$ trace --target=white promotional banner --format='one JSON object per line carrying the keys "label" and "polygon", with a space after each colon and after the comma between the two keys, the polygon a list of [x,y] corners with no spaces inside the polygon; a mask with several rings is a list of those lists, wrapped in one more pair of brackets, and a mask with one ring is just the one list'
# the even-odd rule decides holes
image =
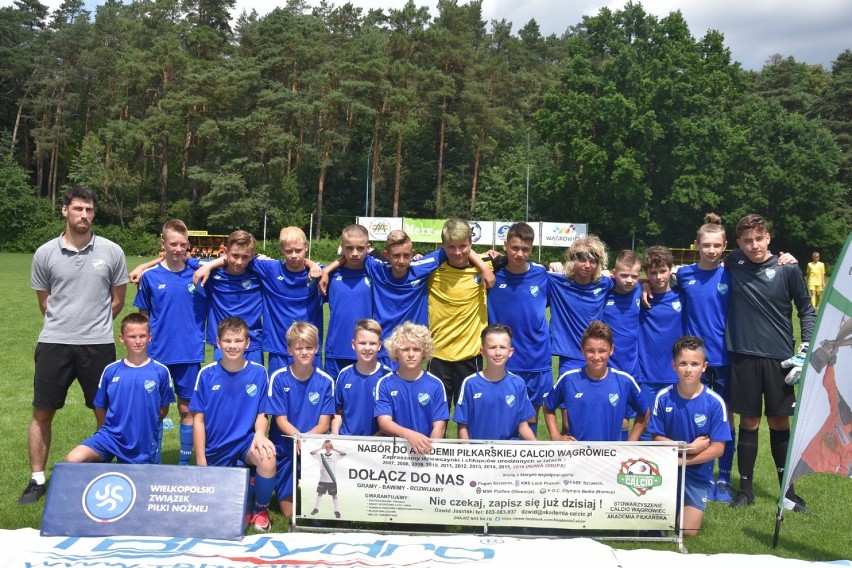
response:
{"label": "white promotional banner", "polygon": [[365,227],[368,231],[370,241],[375,241],[376,248],[384,248],[378,246],[377,243],[384,243],[387,239],[388,234],[394,230],[402,230],[403,226],[403,219],[400,217],[358,217],[356,223]]}
{"label": "white promotional banner", "polygon": [[[306,437],[302,440],[300,497],[304,517],[335,520],[331,493],[335,492],[341,520],[387,523],[424,523],[442,525],[503,526],[595,530],[674,530],[677,506],[678,448],[676,443],[473,442],[453,440],[435,441],[430,455],[412,454],[405,440],[379,437]],[[331,440],[333,449],[323,448],[324,440]]]}
{"label": "white promotional banner", "polygon": [[[505,242],[509,228],[515,223],[510,221],[499,221],[495,223],[495,246],[502,247]],[[541,243],[540,235],[541,231],[540,222],[536,221],[530,221],[528,223],[535,233],[533,245],[538,247]]]}
{"label": "white promotional banner", "polygon": [[588,224],[580,223],[562,223],[542,222],[540,236],[542,246],[570,247],[572,243],[580,238],[587,236],[588,232]]}
{"label": "white promotional banner", "polygon": [[478,245],[493,246],[495,243],[494,233],[495,234],[495,221],[467,221],[471,228],[472,236],[472,245]]}

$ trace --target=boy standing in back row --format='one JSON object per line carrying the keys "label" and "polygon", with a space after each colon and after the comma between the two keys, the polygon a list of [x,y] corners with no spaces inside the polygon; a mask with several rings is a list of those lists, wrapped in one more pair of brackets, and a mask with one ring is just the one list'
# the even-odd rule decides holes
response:
{"label": "boy standing in back row", "polygon": [[429,324],[434,343],[433,358],[428,362],[427,370],[442,380],[449,400],[457,400],[464,379],[482,369],[482,363],[480,334],[487,325],[486,291],[482,281],[493,283],[494,279],[490,261],[479,269],[470,262],[472,239],[471,227],[464,219],[452,218],[446,221],[442,229],[442,243],[448,259],[428,278],[428,293]]}
{"label": "boy standing in back row", "polygon": [[163,261],[142,275],[134,306],[150,318],[152,339],[148,349],[150,357],[167,366],[174,382],[181,423],[179,432],[180,446],[179,465],[189,465],[193,444],[192,432],[193,421],[189,406],[198,373],[205,356],[204,335],[207,307],[206,297],[201,289],[193,284],[193,270],[186,265],[186,254],[189,244],[187,227],[181,220],[173,219],[164,224],[162,231],[162,244],[165,254]]}
{"label": "boy standing in back row", "polygon": [[[738,250],[733,251],[725,260],[725,267],[731,274],[732,290],[725,336],[726,346],[731,353],[732,376],[730,402],[732,412],[740,415],[737,451],[740,488],[730,506],[736,508],[754,504],[753,473],[758,451],[758,431],[764,404],[769,429],[771,453],[777,469],[779,482],[782,480],[790,435],[790,417],[794,413],[795,395],[793,387],[784,381],[787,371],[780,364],[794,353],[794,339],[792,321],[792,303],[796,304],[800,324],[802,344],[809,343],[813,332],[815,313],[800,270],[796,265],[779,265],[777,257],[769,253],[770,235],[766,222],[760,215],[750,214],[740,220],[736,227]],[[806,506],[791,484],[786,496],[793,511],[807,512]]]}

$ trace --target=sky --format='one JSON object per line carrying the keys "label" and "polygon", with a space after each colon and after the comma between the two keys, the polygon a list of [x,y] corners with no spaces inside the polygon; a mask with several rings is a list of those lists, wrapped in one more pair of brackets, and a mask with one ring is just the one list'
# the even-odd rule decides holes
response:
{"label": "sky", "polygon": [[[712,28],[723,33],[734,60],[739,61],[745,69],[760,70],[770,56],[777,53],[811,64],[821,64],[830,71],[832,61],[845,49],[852,49],[852,0],[643,0],[642,5],[647,12],[661,17],[680,9],[694,37],[699,38]],[[581,22],[583,15],[595,15],[604,5],[614,10],[623,7],[627,0],[483,0],[483,16],[486,21],[504,19],[513,23],[513,30],[517,31],[531,19],[535,19],[543,35],[560,35],[569,27]],[[236,0],[235,18],[242,10],[254,9],[262,16],[286,0]],[[354,6],[365,8],[401,8],[407,0],[349,0]],[[429,6],[432,16],[436,15],[437,0],[414,0],[418,6]],[[60,0],[40,0],[52,9],[60,4]],[[97,0],[86,0],[87,6],[92,9]],[[0,0],[0,5],[11,5],[13,0]],[[344,0],[330,0],[332,4],[341,5]],[[320,0],[307,0],[312,6]],[[467,0],[458,0],[463,5]]]}

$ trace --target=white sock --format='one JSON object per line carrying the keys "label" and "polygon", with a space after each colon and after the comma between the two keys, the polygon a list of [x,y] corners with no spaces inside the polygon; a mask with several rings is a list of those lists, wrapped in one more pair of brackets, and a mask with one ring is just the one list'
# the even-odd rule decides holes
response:
{"label": "white sock", "polygon": [[46,481],[46,479],[44,471],[40,471],[42,472],[32,472],[31,477],[31,479],[40,485],[44,485]]}

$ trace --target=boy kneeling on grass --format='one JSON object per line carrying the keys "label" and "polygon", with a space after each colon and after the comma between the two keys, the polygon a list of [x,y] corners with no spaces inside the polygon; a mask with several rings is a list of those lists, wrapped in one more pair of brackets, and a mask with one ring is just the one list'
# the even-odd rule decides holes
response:
{"label": "boy kneeling on grass", "polygon": [[263,365],[245,360],[245,353],[249,345],[249,327],[243,319],[228,316],[218,325],[218,346],[222,353],[221,360],[206,366],[199,372],[190,405],[193,416],[193,433],[197,465],[230,467],[253,466],[257,468],[254,484],[255,504],[250,522],[256,530],[264,532],[270,529],[268,510],[276,478],[276,447],[266,435],[269,423],[266,415],[261,412],[261,403],[268,388],[267,372]]}
{"label": "boy kneeling on grass", "polygon": [[648,429],[654,441],[682,441],[689,444],[685,460],[679,460],[679,467],[686,467],[683,516],[684,536],[696,536],[700,532],[709,491],[713,477],[713,461],[722,455],[726,441],[730,440],[730,430],[725,402],[718,394],[701,383],[701,376],[707,366],[706,354],[703,341],[699,337],[685,336],[677,340],[672,349],[673,359],[672,364],[678,376],[678,383],[660,390],[656,398]]}

